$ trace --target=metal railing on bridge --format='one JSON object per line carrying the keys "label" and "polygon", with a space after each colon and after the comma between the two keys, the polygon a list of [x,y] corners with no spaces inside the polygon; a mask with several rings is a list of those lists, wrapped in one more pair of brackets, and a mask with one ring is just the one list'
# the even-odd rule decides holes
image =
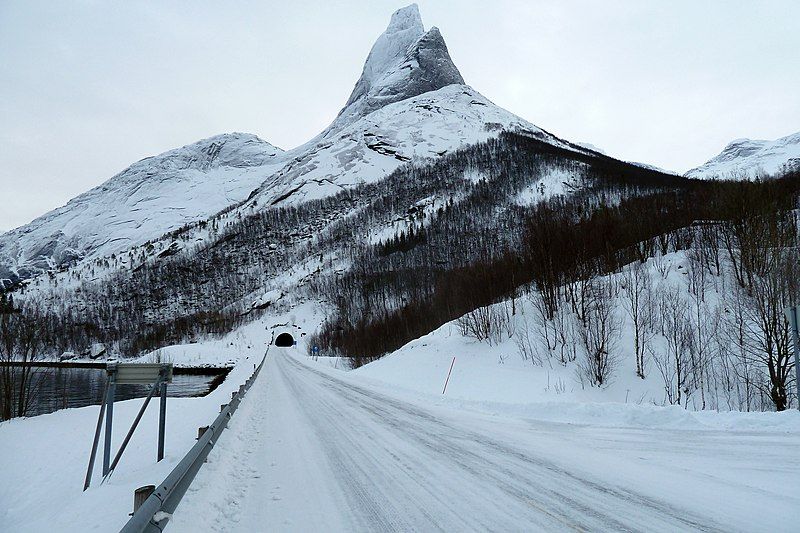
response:
{"label": "metal railing on bridge", "polygon": [[234,392],[230,403],[221,405],[221,412],[211,425],[199,434],[197,442],[157,488],[135,509],[131,518],[121,530],[121,533],[154,533],[163,531],[182,498],[223,431],[227,427],[227,423],[237,409],[245,395],[257,377],[266,360],[267,352],[261,362],[255,369],[251,377]]}

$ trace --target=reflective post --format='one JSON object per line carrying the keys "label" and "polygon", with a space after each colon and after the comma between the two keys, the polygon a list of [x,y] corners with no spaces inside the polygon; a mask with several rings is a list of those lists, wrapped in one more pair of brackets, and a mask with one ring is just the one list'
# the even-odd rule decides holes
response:
{"label": "reflective post", "polygon": [[160,408],[159,419],[158,449],[157,461],[161,461],[164,457],[165,431],[167,392],[167,383],[162,381],[161,386]]}
{"label": "reflective post", "polygon": [[111,450],[113,411],[113,407],[115,395],[116,379],[116,365],[110,364],[107,366],[108,378],[108,388],[105,400],[106,404],[105,438],[104,443],[103,470],[103,476],[105,476],[110,472]]}
{"label": "reflective post", "polygon": [[800,334],[798,331],[798,307],[790,307],[785,310],[786,316],[792,331],[792,335],[794,347],[794,356],[796,380],[796,386],[798,410],[800,410]]}

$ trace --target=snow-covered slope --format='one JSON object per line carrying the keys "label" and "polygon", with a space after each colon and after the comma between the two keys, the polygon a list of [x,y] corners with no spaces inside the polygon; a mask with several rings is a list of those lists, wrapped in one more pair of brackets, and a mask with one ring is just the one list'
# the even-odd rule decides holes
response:
{"label": "snow-covered slope", "polygon": [[220,135],[137,162],[99,186],[75,198],[65,205],[40,217],[29,224],[0,235],[0,279],[18,276],[23,279],[82,258],[106,256],[158,237],[193,221],[204,219],[234,203],[242,200],[283,162],[281,150],[251,134],[233,133]]}
{"label": "snow-covered slope", "polygon": [[737,139],[728,144],[721,153],[704,164],[687,172],[686,176],[691,178],[750,179],[761,176],[779,174],[786,171],[800,168],[800,132],[772,141],[763,140]]}
{"label": "snow-covered slope", "polygon": [[292,159],[284,168],[264,182],[254,199],[257,205],[293,204],[334,194],[347,187],[381,179],[406,162],[436,157],[464,146],[487,140],[505,130],[522,131],[556,145],[576,149],[517,116],[497,106],[465,83],[450,57],[442,35],[436,27],[425,32],[416,3],[395,12],[385,32],[379,36],[366,61],[362,74],[345,106],[331,125],[308,143],[287,153]]}
{"label": "snow-covered slope", "polygon": [[406,162],[436,157],[465,146],[487,140],[505,130],[521,131],[554,144],[567,147],[564,143],[530,123],[495,105],[469,86],[455,84],[405,100],[387,105],[348,125],[329,138],[318,138],[293,154],[297,154],[287,165],[264,183],[252,200],[261,205],[298,203],[327,196],[354,185],[381,179]]}

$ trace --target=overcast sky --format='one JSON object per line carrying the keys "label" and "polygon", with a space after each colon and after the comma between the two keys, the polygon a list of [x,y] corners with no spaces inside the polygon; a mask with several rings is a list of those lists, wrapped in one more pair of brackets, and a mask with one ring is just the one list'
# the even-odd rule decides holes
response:
{"label": "overcast sky", "polygon": [[[374,39],[384,30],[393,11],[407,3],[395,1],[144,2],[0,0],[0,231],[19,226],[111,177],[136,160],[216,134],[233,131],[251,132],[282,148],[291,148],[311,138],[331,122],[348,97]],[[465,81],[496,103],[560,137],[597,146],[613,156],[683,172],[715,156],[730,140],[741,137],[774,139],[800,130],[800,3],[796,1],[644,1],[418,1],[425,27],[438,26]]]}

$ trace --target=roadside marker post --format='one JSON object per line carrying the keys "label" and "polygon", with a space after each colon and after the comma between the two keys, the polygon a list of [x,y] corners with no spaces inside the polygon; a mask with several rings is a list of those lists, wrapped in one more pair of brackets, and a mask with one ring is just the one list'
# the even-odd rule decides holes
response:
{"label": "roadside marker post", "polygon": [[456,358],[455,356],[454,356],[450,366],[444,387],[442,393],[444,395],[448,384],[449,382],[450,377]]}
{"label": "roadside marker post", "polygon": [[795,376],[795,380],[797,395],[798,410],[800,410],[800,333],[798,330],[798,307],[796,306],[785,308],[785,314],[791,328],[794,348]]}

